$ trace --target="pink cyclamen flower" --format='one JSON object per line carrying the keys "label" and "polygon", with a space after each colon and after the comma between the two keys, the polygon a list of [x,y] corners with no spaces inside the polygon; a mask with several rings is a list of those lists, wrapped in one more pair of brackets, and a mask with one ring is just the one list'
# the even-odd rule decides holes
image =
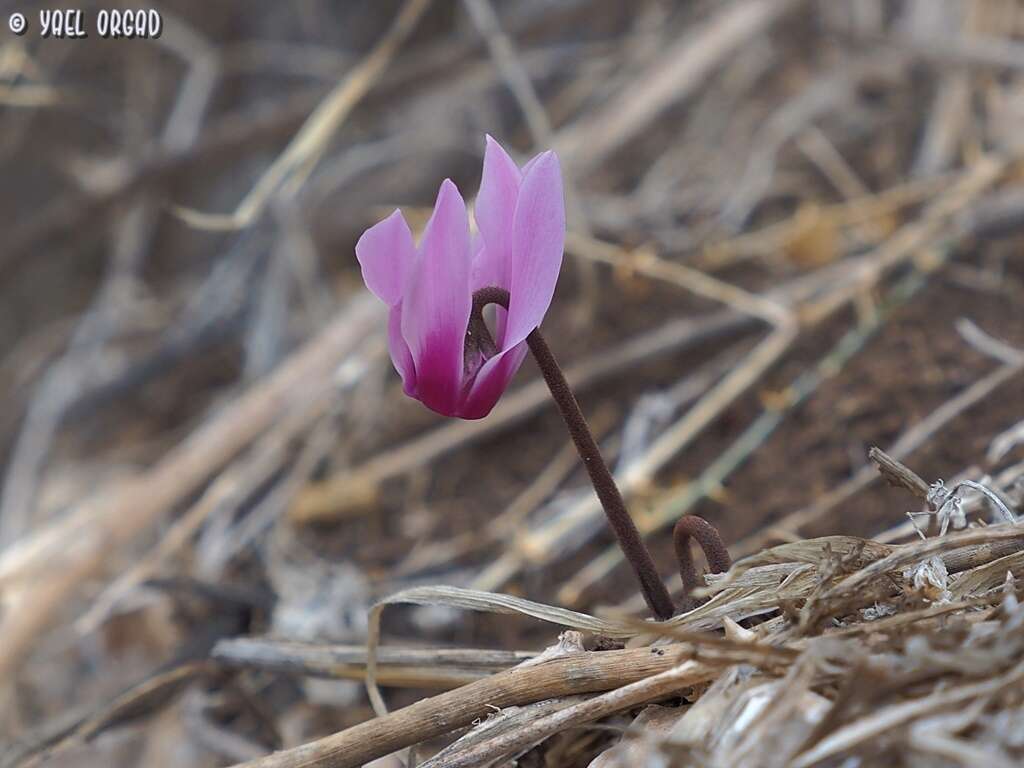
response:
{"label": "pink cyclamen flower", "polygon": [[[561,264],[565,233],[565,216],[561,174],[557,156],[550,151],[539,154],[520,169],[495,140],[488,136],[475,215],[480,237],[471,244],[467,209],[454,182],[445,179],[418,247],[414,243],[411,231],[399,210],[364,232],[355,249],[367,287],[390,307],[388,331],[391,358],[402,379],[405,393],[442,415],[473,419],[482,418],[491,411],[525,357],[527,336],[538,327],[551,302]],[[498,307],[494,330],[497,351],[482,351],[478,344],[466,342],[474,292],[485,287],[499,287],[509,292],[508,311]]]}

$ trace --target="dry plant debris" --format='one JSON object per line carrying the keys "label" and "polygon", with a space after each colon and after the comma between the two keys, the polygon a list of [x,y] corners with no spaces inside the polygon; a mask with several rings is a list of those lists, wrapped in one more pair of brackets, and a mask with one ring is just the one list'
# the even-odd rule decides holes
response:
{"label": "dry plant debris", "polygon": [[[0,264],[0,768],[31,766],[534,766],[1010,766],[1024,763],[1024,423],[1020,405],[1024,372],[1024,10],[1004,0],[642,0],[284,3],[178,1],[161,5],[165,31],[158,41],[49,40],[12,34],[0,40],[0,157],[5,235]],[[648,622],[541,381],[527,365],[486,420],[446,423],[404,398],[389,365],[381,310],[361,288],[353,249],[360,232],[399,205],[420,229],[440,178],[451,176],[470,199],[477,188],[482,134],[491,133],[520,161],[549,148],[562,158],[568,225],[564,266],[544,329],[673,597],[684,591],[672,562],[672,526],[691,513],[721,530],[733,563],[725,573],[686,572],[701,583],[690,609],[664,622]]]}

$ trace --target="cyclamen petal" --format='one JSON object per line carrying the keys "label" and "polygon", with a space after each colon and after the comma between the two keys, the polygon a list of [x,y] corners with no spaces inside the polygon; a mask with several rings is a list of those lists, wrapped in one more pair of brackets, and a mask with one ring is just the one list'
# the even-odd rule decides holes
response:
{"label": "cyclamen petal", "polygon": [[464,202],[455,185],[446,179],[439,191],[433,214],[427,224],[417,256],[405,287],[401,331],[409,347],[416,370],[417,398],[443,415],[456,415],[462,393],[463,353],[472,300],[469,279],[471,269],[468,217]]}
{"label": "cyclamen petal", "polygon": [[512,223],[522,177],[519,169],[511,158],[491,137],[487,136],[481,183],[475,206],[475,216],[483,247],[474,260],[473,269],[473,289],[494,286],[509,289],[512,241]]}
{"label": "cyclamen petal", "polygon": [[553,152],[546,152],[536,158],[522,182],[512,223],[512,250],[509,313],[506,343],[513,346],[524,339],[534,328],[538,327],[551,302],[561,265],[566,227],[561,171],[557,158]]}
{"label": "cyclamen petal", "polygon": [[387,218],[367,230],[360,238],[355,247],[357,258],[360,264],[364,281],[369,289],[390,307],[401,301],[404,284],[415,258],[415,246],[410,229],[400,211],[396,210]]}
{"label": "cyclamen petal", "polygon": [[522,363],[528,350],[525,342],[521,342],[519,345],[499,353],[487,361],[480,369],[460,411],[459,416],[466,419],[478,419],[488,415],[498,401]]}
{"label": "cyclamen petal", "polygon": [[[488,136],[480,191],[475,209],[480,236],[471,243],[465,202],[450,179],[442,183],[433,212],[417,249],[405,220],[398,211],[363,233],[355,249],[367,287],[391,308],[388,325],[389,348],[394,366],[401,376],[405,393],[441,414],[469,419],[487,416],[522,363],[527,350],[525,338],[539,325],[551,301],[561,264],[565,232],[565,219],[561,175],[557,159],[551,151],[539,154],[521,170],[495,140]],[[494,334],[498,352],[480,354],[478,342],[466,340],[474,292],[490,285],[510,291],[509,310],[498,308]]]}

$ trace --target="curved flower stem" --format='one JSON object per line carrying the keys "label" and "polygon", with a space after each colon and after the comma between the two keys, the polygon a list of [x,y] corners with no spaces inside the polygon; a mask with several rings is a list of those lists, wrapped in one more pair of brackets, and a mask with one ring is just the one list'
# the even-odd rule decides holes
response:
{"label": "curved flower stem", "polygon": [[[660,620],[671,618],[676,609],[667,590],[626,506],[612,475],[603,458],[577,402],[560,368],[538,328],[533,330],[527,338],[527,343],[559,409],[608,519],[626,558],[632,567],[640,583],[642,593],[653,614]],[[482,317],[483,307],[494,302],[508,309],[508,292],[499,288],[484,288],[474,293],[474,305],[470,323],[471,334],[493,343]]]}
{"label": "curved flower stem", "polygon": [[690,538],[695,538],[703,550],[712,573],[727,572],[731,566],[731,559],[720,535],[716,528],[701,517],[686,514],[674,525],[673,540],[687,602],[686,610],[694,607],[691,592],[702,584],[694,566],[690,549]]}

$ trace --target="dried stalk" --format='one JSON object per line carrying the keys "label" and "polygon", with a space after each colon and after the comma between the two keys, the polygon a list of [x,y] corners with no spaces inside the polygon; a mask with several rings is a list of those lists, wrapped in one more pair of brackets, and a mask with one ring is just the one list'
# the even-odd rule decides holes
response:
{"label": "dried stalk", "polygon": [[[330,736],[244,764],[244,768],[353,768],[371,760],[425,740],[452,732],[492,713],[494,709],[521,705],[550,698],[611,690],[672,670],[677,664],[678,646],[571,654],[517,667],[452,691],[421,700],[412,705]],[[678,673],[653,685],[658,691],[687,684],[681,680],[697,682],[711,675],[709,668],[689,662],[684,675]]]}

